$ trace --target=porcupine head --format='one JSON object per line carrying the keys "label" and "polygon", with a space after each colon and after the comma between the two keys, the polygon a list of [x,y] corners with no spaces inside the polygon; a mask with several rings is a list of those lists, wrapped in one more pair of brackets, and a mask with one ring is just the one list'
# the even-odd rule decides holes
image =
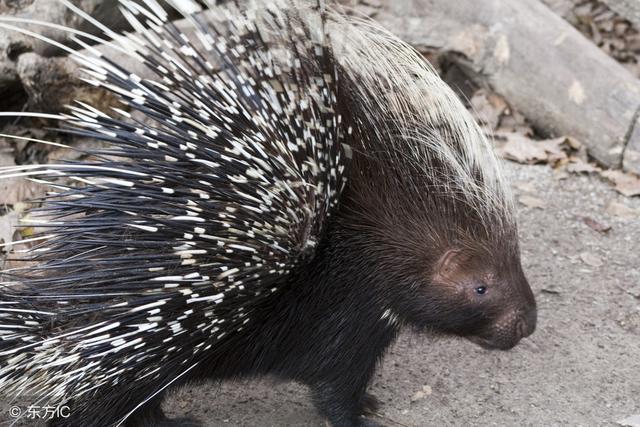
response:
{"label": "porcupine head", "polygon": [[486,348],[509,349],[535,330],[537,305],[521,265],[516,224],[510,195],[490,144],[456,96],[439,78],[434,71],[413,49],[379,28],[370,28],[365,32],[355,31],[353,26],[343,26],[343,43],[337,36],[334,42],[335,55],[346,77],[343,92],[355,123],[354,152],[347,188],[342,200],[342,222],[353,231],[344,234],[358,237],[355,244],[366,268],[365,281],[374,287],[382,288],[383,299],[388,305],[384,315],[390,322],[401,322],[432,331],[466,337]]}

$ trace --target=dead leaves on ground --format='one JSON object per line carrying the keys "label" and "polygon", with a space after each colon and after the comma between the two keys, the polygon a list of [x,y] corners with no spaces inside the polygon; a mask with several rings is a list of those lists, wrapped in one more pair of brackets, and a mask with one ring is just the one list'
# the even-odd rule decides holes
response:
{"label": "dead leaves on ground", "polygon": [[548,163],[552,165],[568,161],[569,157],[567,152],[573,150],[573,146],[580,146],[574,139],[564,137],[537,141],[532,139],[526,135],[518,132],[511,132],[499,131],[495,134],[498,154],[507,159],[520,163],[527,164]]}
{"label": "dead leaves on ground", "polygon": [[[0,246],[0,269],[7,268],[7,265],[2,263],[3,259],[2,255],[7,253],[13,248],[10,244],[27,236],[31,229],[30,227],[18,227],[20,220],[23,216],[27,207],[24,201],[44,194],[43,185],[23,178],[11,178],[7,179],[0,179],[0,245],[7,245],[5,246]],[[15,166],[15,154],[14,145],[10,144],[5,140],[0,138],[0,167],[8,167]]]}
{"label": "dead leaves on ground", "polygon": [[[577,139],[567,136],[539,140],[533,138],[534,132],[527,124],[525,118],[517,113],[512,111],[504,99],[494,94],[482,89],[476,92],[470,101],[473,114],[481,125],[486,129],[486,133],[492,135],[498,154],[504,158],[522,164],[548,164],[555,169],[554,178],[559,179],[564,179],[570,174],[597,174],[613,184],[616,191],[627,197],[640,196],[640,177],[618,170],[605,170],[589,161],[586,149]],[[531,206],[526,199],[523,204]]]}
{"label": "dead leaves on ground", "polygon": [[503,131],[495,131],[496,150],[501,157],[522,164],[548,164],[557,169],[561,169],[571,173],[597,173],[602,170],[596,166],[585,161],[582,157],[586,157],[582,144],[574,138],[568,137],[563,137],[540,140],[535,140],[531,136],[517,132]]}
{"label": "dead leaves on ground", "polygon": [[[20,219],[21,211],[19,210],[11,210],[4,215],[0,216],[0,244],[9,244],[15,241],[20,239],[19,233],[16,227],[17,227]],[[3,252],[3,248],[0,248],[0,252]],[[8,249],[11,247],[7,246],[6,248]]]}
{"label": "dead leaves on ground", "polygon": [[607,170],[601,172],[601,176],[605,177],[615,185],[615,189],[620,193],[628,197],[636,196],[640,196],[640,178],[630,173],[626,173],[619,170]]}
{"label": "dead leaves on ground", "polygon": [[[596,174],[612,184],[617,192],[627,197],[640,196],[640,177],[617,170],[605,170],[589,161],[586,148],[577,139],[566,136],[539,140],[534,138],[535,133],[523,116],[511,110],[504,98],[480,88],[470,100],[472,112],[487,134],[492,136],[497,153],[503,158],[522,164],[549,164],[554,170],[553,176],[555,180],[567,179],[571,174]],[[531,183],[516,183],[515,186],[519,193],[517,199],[520,204],[532,209],[546,209],[547,203]],[[621,202],[612,201],[605,207],[608,215],[624,219],[640,218],[640,209],[632,208]],[[612,226],[587,216],[578,216],[577,220],[582,222],[593,231],[605,235],[611,230]],[[601,262],[597,256],[584,252],[581,256],[582,262],[593,267],[601,266]]]}

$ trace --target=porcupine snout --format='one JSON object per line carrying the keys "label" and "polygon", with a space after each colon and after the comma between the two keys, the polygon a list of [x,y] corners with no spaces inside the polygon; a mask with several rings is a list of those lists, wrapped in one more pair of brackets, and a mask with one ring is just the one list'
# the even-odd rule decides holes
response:
{"label": "porcupine snout", "polygon": [[486,348],[491,349],[509,350],[519,343],[522,339],[529,336],[535,331],[537,320],[537,311],[535,305],[529,307],[512,309],[507,312],[497,319],[489,329],[478,337],[475,342]]}
{"label": "porcupine snout", "polygon": [[535,308],[527,311],[521,315],[517,322],[517,326],[519,334],[519,339],[525,338],[529,336],[534,332],[536,328],[537,318],[537,311]]}

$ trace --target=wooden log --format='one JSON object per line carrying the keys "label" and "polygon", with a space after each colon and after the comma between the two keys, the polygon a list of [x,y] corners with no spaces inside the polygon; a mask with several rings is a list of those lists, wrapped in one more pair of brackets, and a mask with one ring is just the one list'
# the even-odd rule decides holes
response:
{"label": "wooden log", "polygon": [[623,154],[623,169],[634,173],[640,175],[640,117],[636,117],[633,128],[628,139],[628,143],[625,147]]}
{"label": "wooden log", "polygon": [[[350,0],[356,9],[372,16],[386,27],[420,50],[436,48],[452,53],[451,57],[471,72],[472,77],[489,86],[504,97],[530,120],[535,127],[553,135],[570,135],[582,141],[596,160],[609,167],[621,167],[626,147],[640,147],[640,131],[634,131],[640,103],[640,82],[627,70],[603,52],[538,0],[415,0],[403,2]],[[637,171],[640,166],[629,160],[624,166]]]}
{"label": "wooden log", "polygon": [[[623,156],[623,165],[624,169],[632,171],[640,175],[640,118],[636,118],[635,126],[629,139],[629,143],[625,148]],[[636,29],[640,29],[640,1],[636,0],[602,0],[609,8],[617,13],[622,17],[629,20]]]}

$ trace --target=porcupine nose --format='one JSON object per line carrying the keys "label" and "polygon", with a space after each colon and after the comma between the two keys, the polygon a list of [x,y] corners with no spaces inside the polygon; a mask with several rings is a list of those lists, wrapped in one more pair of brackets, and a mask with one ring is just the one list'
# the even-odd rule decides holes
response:
{"label": "porcupine nose", "polygon": [[537,312],[535,308],[529,310],[518,318],[516,326],[518,335],[520,339],[530,336],[535,330],[537,321]]}

